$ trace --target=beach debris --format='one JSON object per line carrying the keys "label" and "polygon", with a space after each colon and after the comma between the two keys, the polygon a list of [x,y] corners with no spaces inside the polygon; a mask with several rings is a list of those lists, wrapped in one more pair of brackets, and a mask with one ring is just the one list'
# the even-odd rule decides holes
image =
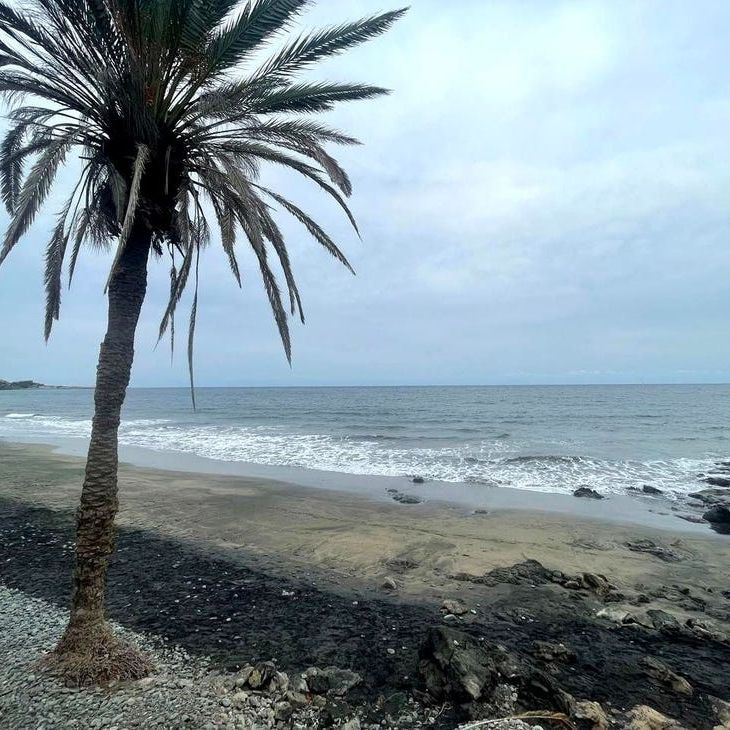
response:
{"label": "beach debris", "polygon": [[670,688],[675,692],[682,695],[689,696],[693,694],[693,689],[689,682],[683,677],[677,674],[661,661],[651,656],[647,656],[640,660],[640,665],[643,672],[660,683]]}
{"label": "beach debris", "polygon": [[599,500],[606,498],[594,489],[587,486],[582,486],[573,491],[573,496],[581,498],[587,498]]}
{"label": "beach debris", "polygon": [[690,730],[680,724],[675,720],[646,705],[637,705],[628,713],[627,718],[626,730]]}
{"label": "beach debris", "polygon": [[629,541],[625,543],[626,547],[633,552],[641,552],[650,554],[666,562],[680,562],[685,559],[683,555],[670,548],[659,545],[651,539],[641,539],[636,541]]}

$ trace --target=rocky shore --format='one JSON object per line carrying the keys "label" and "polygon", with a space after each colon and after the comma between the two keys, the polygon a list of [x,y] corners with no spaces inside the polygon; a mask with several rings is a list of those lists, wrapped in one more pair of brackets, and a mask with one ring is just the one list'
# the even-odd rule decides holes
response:
{"label": "rocky shore", "polygon": [[[153,655],[159,671],[147,681],[103,691],[71,691],[32,670],[32,661],[52,645],[62,626],[69,585],[58,577],[70,574],[73,535],[71,514],[2,500],[0,504],[0,563],[5,586],[0,603],[3,626],[1,697],[6,727],[57,727],[87,713],[91,727],[304,728],[308,727],[389,728],[519,727],[526,713],[535,713],[529,723],[550,727],[711,730],[728,723],[726,664],[729,649],[730,597],[726,586],[705,584],[702,589],[654,580],[619,586],[601,574],[550,569],[533,559],[481,573],[453,574],[454,596],[439,603],[402,601],[395,594],[409,563],[391,563],[394,579],[377,595],[318,587],[315,580],[287,580],[247,568],[241,556],[205,550],[141,530],[122,529],[111,573],[109,613]],[[657,567],[673,563],[650,553]],[[498,726],[494,718],[511,718]]]}

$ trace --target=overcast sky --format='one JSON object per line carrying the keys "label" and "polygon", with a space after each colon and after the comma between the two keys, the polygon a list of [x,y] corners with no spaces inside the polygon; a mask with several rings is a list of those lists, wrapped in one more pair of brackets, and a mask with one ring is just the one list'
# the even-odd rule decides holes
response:
{"label": "overcast sky", "polygon": [[[319,69],[320,78],[370,81],[394,89],[393,96],[340,109],[331,120],[366,143],[342,154],[356,186],[352,204],[363,230],[363,243],[350,232],[335,207],[300,182],[277,171],[266,176],[316,216],[344,247],[358,272],[353,278],[315,245],[295,222],[286,224],[307,316],[307,326],[293,325],[294,360],[288,368],[251,255],[244,255],[245,287],[239,292],[218,250],[209,250],[202,259],[196,366],[199,385],[667,382],[728,382],[730,373],[730,4],[724,0],[532,0],[413,0],[410,15],[386,36]],[[0,270],[0,378],[30,378],[54,384],[92,384],[107,308],[102,292],[110,257],[86,250],[49,345],[43,344],[42,250],[68,176],[61,178],[53,204]],[[154,266],[138,336],[133,386],[185,385],[184,346],[171,367],[168,346],[153,347],[167,291],[167,263]],[[302,19],[304,27],[348,19],[391,7],[382,0],[322,1]]]}

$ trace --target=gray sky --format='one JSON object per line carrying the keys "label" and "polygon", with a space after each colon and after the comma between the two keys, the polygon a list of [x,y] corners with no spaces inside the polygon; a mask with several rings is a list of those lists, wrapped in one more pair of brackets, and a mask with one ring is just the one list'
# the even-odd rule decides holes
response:
{"label": "gray sky", "polygon": [[[724,0],[519,0],[413,0],[410,14],[388,35],[319,69],[320,78],[365,80],[394,88],[393,97],[344,107],[330,119],[366,143],[341,155],[356,185],[353,203],[365,240],[357,241],[333,206],[301,182],[277,171],[266,176],[314,214],[344,247],[359,274],[355,279],[324,254],[294,221],[286,225],[307,316],[306,327],[293,325],[294,359],[291,370],[285,361],[251,255],[244,255],[245,287],[240,293],[216,249],[203,256],[196,366],[199,385],[250,385],[460,383],[728,382],[730,376],[730,4]],[[104,332],[106,303],[102,293],[110,257],[87,250],[48,346],[43,343],[42,252],[57,205],[52,205],[0,269],[0,376],[63,384],[93,384],[98,347]],[[133,385],[185,385],[184,343],[171,367],[167,344],[153,349],[167,291],[167,264],[154,265],[137,341]],[[384,0],[320,1],[302,25],[336,22],[391,7]],[[69,187],[67,175],[55,189]]]}

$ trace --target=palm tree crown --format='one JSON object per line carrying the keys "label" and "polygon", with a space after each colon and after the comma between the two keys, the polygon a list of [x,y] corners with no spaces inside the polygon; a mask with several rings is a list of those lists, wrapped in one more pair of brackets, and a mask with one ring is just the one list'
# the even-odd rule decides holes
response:
{"label": "palm tree crown", "polygon": [[329,110],[339,102],[371,98],[387,91],[367,84],[302,81],[297,76],[313,64],[383,33],[404,13],[402,9],[296,37],[281,44],[265,62],[256,61],[262,50],[284,33],[310,0],[186,0],[31,0],[23,12],[0,1],[0,90],[14,105],[9,114],[11,123],[0,149],[0,187],[11,220],[0,248],[0,265],[32,223],[65,160],[74,153],[80,160],[80,175],[61,210],[46,249],[46,339],[59,313],[63,261],[68,257],[69,284],[81,246],[117,247],[110,278],[128,243],[133,226],[142,224],[151,234],[153,252],[170,259],[170,299],[160,324],[160,338],[169,330],[174,339],[174,311],[189,280],[196,282],[187,343],[190,363],[197,305],[197,262],[215,221],[232,273],[241,285],[235,244],[242,231],[255,255],[288,359],[291,355],[287,313],[269,257],[278,260],[285,280],[291,314],[304,318],[284,239],[273,213],[277,207],[293,215],[330,254],[350,268],[344,254],[322,228],[294,203],[259,182],[261,162],[283,165],[304,176],[336,200],[357,230],[345,200],[352,190],[347,174],[325,148],[325,144],[357,144],[356,140],[313,120],[312,115]]}

